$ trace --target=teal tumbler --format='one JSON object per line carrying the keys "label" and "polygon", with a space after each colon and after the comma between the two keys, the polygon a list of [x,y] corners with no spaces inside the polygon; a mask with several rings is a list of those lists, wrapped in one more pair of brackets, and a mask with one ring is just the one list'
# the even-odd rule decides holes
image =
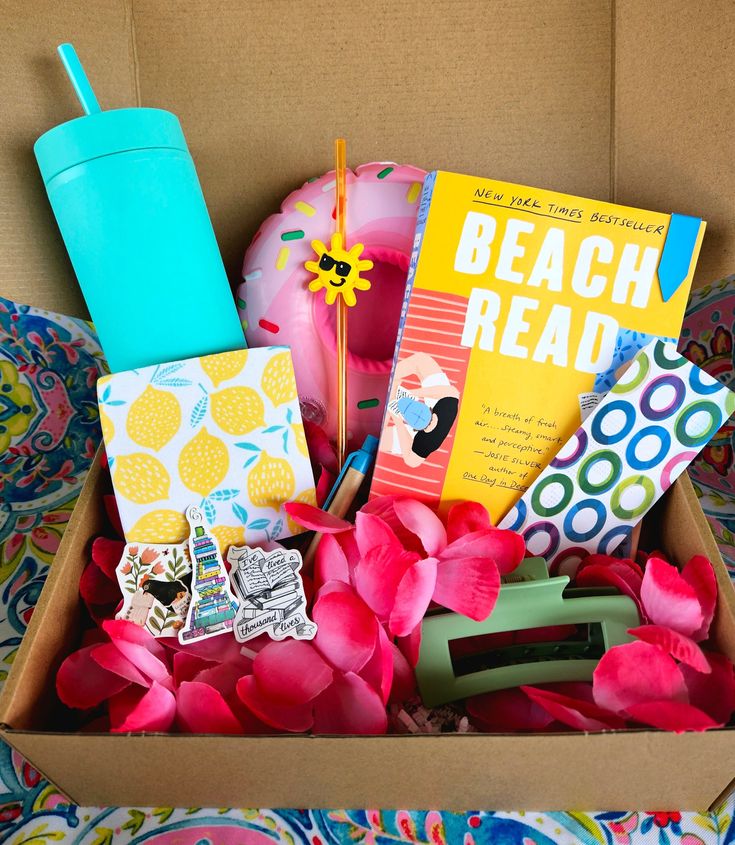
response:
{"label": "teal tumbler", "polygon": [[66,66],[87,114],[51,129],[39,138],[34,148],[48,196],[107,361],[113,372],[245,347],[245,339],[191,155],[177,117],[164,109],[136,108],[100,111],[72,48],[64,44],[72,67]]}

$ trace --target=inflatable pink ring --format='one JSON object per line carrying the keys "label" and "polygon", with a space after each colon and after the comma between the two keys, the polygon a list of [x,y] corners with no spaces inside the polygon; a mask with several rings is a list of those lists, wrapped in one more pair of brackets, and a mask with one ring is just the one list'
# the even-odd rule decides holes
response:
{"label": "inflatable pink ring", "polygon": [[[261,226],[244,256],[243,282],[238,291],[238,303],[249,346],[256,347],[283,344],[292,347],[297,386],[304,417],[322,426],[331,438],[336,437],[336,366],[335,307],[325,305],[323,292],[311,293],[307,285],[315,276],[304,268],[304,262],[315,257],[310,242],[316,238],[328,244],[334,228],[335,183],[333,171],[310,181],[284,199],[280,212],[269,217]],[[358,293],[356,305],[348,310],[348,434],[359,445],[366,434],[378,435],[383,413],[413,240],[418,206],[425,170],[387,163],[369,163],[347,172],[347,245],[365,244],[361,258],[373,260],[374,268],[361,274],[371,281],[371,290]]]}

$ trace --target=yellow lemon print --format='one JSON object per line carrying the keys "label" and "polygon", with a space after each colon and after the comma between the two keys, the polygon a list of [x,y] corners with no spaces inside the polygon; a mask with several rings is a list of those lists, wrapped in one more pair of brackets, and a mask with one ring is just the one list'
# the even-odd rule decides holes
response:
{"label": "yellow lemon print", "polygon": [[189,534],[189,525],[183,513],[169,509],[153,510],[142,516],[127,534],[128,542],[151,543],[179,543],[185,540]]}
{"label": "yellow lemon print", "polygon": [[245,536],[245,526],[235,526],[219,525],[211,528],[211,532],[216,539],[221,553],[224,559],[228,551],[231,546],[240,546],[245,545],[246,541]]}
{"label": "yellow lemon print", "polygon": [[309,454],[304,429],[302,424],[292,424],[292,429],[297,447],[299,451],[304,456],[308,458]]}
{"label": "yellow lemon print", "polygon": [[284,351],[273,356],[264,369],[261,381],[262,390],[275,406],[296,399],[297,393],[290,352]]}
{"label": "yellow lemon print", "polygon": [[239,350],[200,357],[200,363],[203,369],[211,379],[215,387],[218,387],[222,382],[230,379],[242,371],[247,360],[248,350]]}
{"label": "yellow lemon print", "polygon": [[178,400],[172,393],[155,388],[149,385],[131,405],[126,422],[126,431],[132,441],[141,446],[157,450],[162,449],[176,434],[181,424],[182,416]]}
{"label": "yellow lemon print", "polygon": [[102,406],[100,404],[99,411],[99,416],[103,438],[108,447],[115,435],[115,428],[111,419],[107,414]]}
{"label": "yellow lemon print", "polygon": [[[293,498],[291,501],[308,504],[316,506],[317,504],[316,493],[315,488],[311,487],[303,491]],[[286,520],[291,537],[292,536],[302,533],[307,530],[302,526],[293,521],[290,516],[286,515]]]}
{"label": "yellow lemon print", "polygon": [[143,453],[134,453],[129,455],[121,455],[115,459],[113,469],[113,483],[117,494],[137,504],[145,504],[164,499],[168,496],[170,485],[170,478],[165,466],[156,457]]}
{"label": "yellow lemon print", "polygon": [[191,441],[184,446],[180,454],[178,463],[179,473],[182,482],[188,489],[198,493],[205,498],[224,480],[229,468],[229,457],[227,447],[220,439],[211,435],[204,426]]}
{"label": "yellow lemon print", "polygon": [[211,407],[212,417],[222,430],[229,434],[236,435],[246,434],[265,425],[264,415],[265,411],[262,399],[254,389],[247,387],[229,387],[211,395]]}
{"label": "yellow lemon print", "polygon": [[295,479],[293,471],[288,461],[283,459],[273,458],[263,451],[254,467],[249,473],[247,485],[249,499],[257,507],[269,507],[279,510],[282,503],[290,500],[294,493],[295,487]]}

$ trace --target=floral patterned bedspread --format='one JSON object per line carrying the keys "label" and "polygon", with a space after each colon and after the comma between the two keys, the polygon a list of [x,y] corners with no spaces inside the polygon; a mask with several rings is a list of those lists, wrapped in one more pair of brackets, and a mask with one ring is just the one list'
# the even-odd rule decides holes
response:
{"label": "floral patterned bedspread", "polygon": [[[328,810],[188,808],[94,808],[69,805],[60,793],[9,747],[0,743],[0,841],[18,845],[45,845],[54,841],[92,845],[131,845],[142,842],[166,845],[267,845],[273,843],[320,845],[342,842],[385,843],[503,843],[523,845],[582,842],[591,845],[694,845],[735,843],[734,799],[712,814],[680,813],[675,811],[527,813],[481,810],[460,814],[441,811]],[[0,684],[5,680],[99,440],[99,424],[93,387],[105,364],[93,331],[88,323],[0,299]],[[681,341],[689,357],[725,381],[732,380],[735,276],[694,295]],[[724,555],[735,576],[735,468],[733,464],[733,428],[731,420],[694,466],[691,474]]]}

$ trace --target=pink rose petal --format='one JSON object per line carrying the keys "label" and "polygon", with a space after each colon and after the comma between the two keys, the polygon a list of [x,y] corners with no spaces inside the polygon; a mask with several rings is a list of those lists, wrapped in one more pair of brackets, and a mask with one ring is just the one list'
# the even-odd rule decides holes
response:
{"label": "pink rose petal", "polygon": [[420,558],[416,553],[405,551],[400,546],[390,545],[373,546],[359,562],[354,573],[354,581],[357,592],[374,612],[382,619],[388,619],[395,602],[397,589],[405,573]]}
{"label": "pink rose petal", "polygon": [[253,662],[253,674],[263,695],[279,704],[291,706],[311,701],[331,683],[333,678],[333,670],[324,660],[311,642],[288,639],[278,642],[272,642],[263,648]]}
{"label": "pink rose petal", "polygon": [[645,570],[641,590],[641,599],[646,615],[652,623],[673,629],[687,636],[691,636],[702,629],[704,622],[703,611],[692,586],[684,580],[675,567],[657,558],[649,558]]}
{"label": "pink rose petal", "polygon": [[324,691],[314,702],[314,732],[324,734],[342,734],[377,735],[386,733],[388,723],[386,710],[380,695],[363,678],[349,671],[346,675],[337,675],[333,684]]}
{"label": "pink rose petal", "polygon": [[248,675],[241,678],[237,683],[237,695],[259,720],[273,727],[290,732],[302,733],[310,729],[313,724],[313,703],[289,706],[276,703],[261,691],[254,676]]}
{"label": "pink rose petal", "polygon": [[470,501],[465,501],[454,505],[450,509],[447,516],[447,542],[451,543],[469,534],[480,531],[486,531],[492,527],[489,515],[485,507],[479,503]]}
{"label": "pink rose petal", "polygon": [[98,606],[116,603],[121,597],[120,588],[116,580],[111,580],[95,563],[88,563],[84,570],[79,581],[79,591],[82,598],[87,605]]}
{"label": "pink rose petal", "polygon": [[378,639],[372,656],[360,671],[360,676],[370,684],[381,696],[383,702],[387,703],[390,695],[393,682],[394,666],[393,645],[390,641],[382,626],[378,626]]}
{"label": "pink rose petal", "polygon": [[288,502],[283,506],[289,516],[296,522],[304,527],[324,534],[341,532],[351,529],[352,525],[348,522],[314,506],[303,502]]}
{"label": "pink rose petal", "polygon": [[479,531],[465,536],[454,541],[443,550],[439,556],[439,560],[475,557],[485,557],[494,560],[500,574],[505,575],[513,571],[519,565],[525,554],[525,543],[521,536],[512,531],[503,529],[491,529],[487,531]]}
{"label": "pink rose petal", "polygon": [[681,701],[662,700],[660,701],[641,702],[629,707],[629,716],[636,721],[663,730],[672,731],[679,734],[688,731],[703,731],[714,728],[721,727],[725,723],[718,723],[705,713],[692,705]]}
{"label": "pink rose petal", "polygon": [[192,681],[201,671],[219,665],[211,661],[205,660],[195,655],[182,651],[174,654],[173,661],[173,673],[174,683],[177,688],[180,684],[187,681]]}
{"label": "pink rose petal", "polygon": [[396,642],[398,647],[408,662],[411,667],[416,667],[419,657],[421,642],[421,627],[419,624],[410,634],[405,637],[397,638]]}
{"label": "pink rose petal", "polygon": [[[202,659],[218,663],[238,661],[241,657],[241,651],[242,645],[236,641],[234,637],[228,636],[219,636],[204,639],[184,644],[180,643],[177,637],[169,637],[156,640],[152,638],[154,643],[160,646],[165,658],[167,649],[176,653],[181,652],[193,655]],[[271,640],[267,635],[263,635],[248,642],[247,646],[249,650],[257,650]]]}
{"label": "pink rose petal", "polygon": [[500,578],[498,570],[493,559],[482,557],[469,557],[471,558],[440,559],[437,568],[436,584],[432,600],[445,607],[467,616],[476,621],[483,621],[490,615],[497,599],[500,587]]}
{"label": "pink rose petal", "polygon": [[542,731],[552,723],[553,717],[548,711],[533,701],[519,688],[511,688],[468,698],[466,702],[467,710],[476,726],[485,732],[511,732]]}
{"label": "pink rose petal", "polygon": [[358,596],[340,592],[333,592],[326,595],[320,595],[313,607],[312,617],[318,628],[313,644],[326,659],[335,667],[345,672],[358,672],[367,662],[373,653],[377,639],[378,622],[372,611]]}
{"label": "pink rose petal", "polygon": [[125,543],[120,540],[115,540],[100,536],[94,539],[92,545],[91,554],[92,560],[110,580],[116,580],[116,569],[122,558],[125,548]]}
{"label": "pink rose petal", "polygon": [[325,534],[321,538],[315,556],[315,585],[317,589],[330,580],[337,580],[350,584],[350,568],[343,550],[334,535]]}
{"label": "pink rose petal", "polygon": [[144,690],[138,687],[130,687],[112,698],[109,703],[110,732],[168,732],[172,727],[176,713],[176,699],[171,691],[154,682],[150,689]]}
{"label": "pink rose petal", "polygon": [[392,636],[407,636],[421,621],[425,614],[434,593],[437,580],[437,560],[431,557],[416,562],[406,570],[397,588],[394,605],[390,613],[389,628]]}
{"label": "pink rose petal", "polygon": [[599,707],[595,703],[575,698],[550,690],[527,686],[520,687],[531,700],[548,711],[555,719],[576,730],[589,731],[613,730],[625,727],[624,720]]}
{"label": "pink rose petal", "polygon": [[377,547],[386,546],[396,549],[400,549],[401,545],[394,532],[383,519],[378,516],[361,511],[356,514],[355,525],[355,539],[361,558]]}
{"label": "pink rose petal", "polygon": [[416,689],[416,681],[414,671],[406,657],[399,647],[394,643],[390,643],[393,665],[393,677],[392,686],[390,692],[389,701],[398,703],[402,703],[413,697],[417,694]]}
{"label": "pink rose petal", "polygon": [[397,538],[398,543],[408,550],[421,554],[422,550],[421,543],[417,536],[407,529],[398,518],[395,509],[396,496],[381,496],[370,500],[361,508],[360,513],[366,515],[372,515],[380,517],[389,527]]}
{"label": "pink rose petal", "polygon": [[354,588],[350,585],[338,580],[333,580],[327,582],[320,587],[317,595],[317,599],[331,593],[339,593],[353,596],[356,595]]}
{"label": "pink rose petal", "polygon": [[112,619],[104,622],[101,626],[111,640],[123,640],[143,646],[160,660],[165,661],[167,656],[164,646],[145,628],[125,620]]}
{"label": "pink rose petal", "polygon": [[692,667],[699,672],[708,673],[712,670],[704,654],[695,641],[672,629],[656,625],[644,625],[636,628],[629,629],[628,633],[643,641],[660,647],[678,661]]}
{"label": "pink rose petal", "polygon": [[692,635],[693,639],[699,642],[706,639],[709,634],[709,629],[715,613],[718,591],[716,577],[710,561],[702,555],[698,555],[691,558],[683,568],[680,575],[693,589],[702,610],[703,618],[703,623]]}
{"label": "pink rose petal", "polygon": [[620,593],[629,597],[635,602],[640,614],[640,583],[635,587],[627,578],[627,573],[623,574],[611,566],[597,564],[578,569],[574,582],[577,587],[613,587]]}
{"label": "pink rose petal", "polygon": [[681,670],[687,687],[690,703],[694,706],[708,714],[720,724],[724,725],[729,721],[735,709],[735,676],[732,663],[727,656],[716,652],[706,652],[706,657],[711,672],[706,674],[698,672],[687,666],[682,666]]}
{"label": "pink rose petal", "polygon": [[128,658],[124,656],[113,643],[102,643],[90,652],[90,656],[101,667],[133,683],[147,687],[151,687],[151,681],[145,676],[140,671]]}
{"label": "pink rose petal", "polygon": [[424,550],[429,557],[438,555],[447,544],[447,535],[444,526],[435,513],[426,505],[414,499],[397,499],[394,503],[394,508],[397,516],[406,529],[417,536],[421,541]]}
{"label": "pink rose petal", "polygon": [[235,694],[237,681],[245,674],[249,673],[250,668],[245,664],[253,662],[243,660],[240,665],[233,663],[225,663],[206,668],[195,675],[191,680],[196,682],[205,684],[213,688],[227,701]]}
{"label": "pink rose petal", "polygon": [[154,681],[168,686],[172,681],[167,666],[143,646],[123,639],[116,638],[112,640],[112,644],[119,650],[121,654],[141,672]]}
{"label": "pink rose petal", "polygon": [[115,533],[120,537],[124,537],[124,531],[123,531],[116,499],[113,494],[107,494],[103,496],[103,503],[107,517]]}
{"label": "pink rose petal", "polygon": [[601,708],[622,716],[626,715],[630,706],[649,701],[670,700],[687,701],[687,692],[682,673],[674,660],[660,648],[645,642],[636,641],[612,647],[603,655],[593,674],[594,701]]}
{"label": "pink rose petal", "polygon": [[100,646],[96,643],[74,652],[62,662],[56,677],[56,688],[60,700],[70,708],[86,709],[96,706],[129,686],[129,680],[102,667],[92,658],[92,652]]}
{"label": "pink rose petal", "polygon": [[243,728],[219,691],[205,683],[197,682],[184,682],[178,689],[176,699],[176,716],[179,727],[183,732],[201,734],[243,734]]}

